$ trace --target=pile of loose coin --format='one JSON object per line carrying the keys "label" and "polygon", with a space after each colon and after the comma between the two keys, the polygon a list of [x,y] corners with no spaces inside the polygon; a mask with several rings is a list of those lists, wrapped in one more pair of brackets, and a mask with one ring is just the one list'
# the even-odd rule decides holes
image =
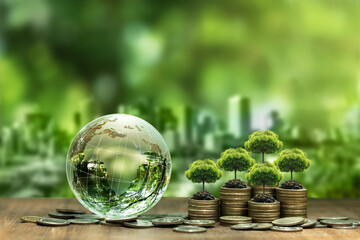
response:
{"label": "pile of loose coin", "polygon": [[355,229],[360,225],[360,221],[354,220],[348,220],[348,217],[322,217],[317,219],[319,220],[313,219],[309,219],[301,217],[286,217],[284,218],[280,218],[275,220],[270,223],[246,223],[234,225],[231,226],[231,229],[236,230],[269,230],[287,232],[294,232],[301,231],[305,228],[323,228],[330,227],[340,229]]}
{"label": "pile of loose coin", "polygon": [[[82,211],[67,209],[58,209],[48,213],[49,217],[29,216],[20,217],[23,222],[27,222],[36,223],[41,226],[64,226],[72,224],[99,224],[104,226],[117,227],[125,226],[131,228],[171,227],[176,232],[197,233],[206,232],[208,227],[215,227],[215,221],[204,219],[187,219],[187,214],[183,213],[159,214],[147,214],[138,216],[122,218],[104,218],[94,214],[88,214]],[[220,224],[229,227],[234,230],[269,230],[287,232],[292,232],[301,231],[305,228],[324,228],[329,227],[339,229],[356,229],[360,225],[360,221],[356,220],[351,220],[347,217],[321,217],[317,219],[309,219],[301,217],[289,217],[276,219],[270,223],[253,223],[251,217],[239,216],[222,216],[220,219]]]}
{"label": "pile of loose coin", "polygon": [[160,227],[173,227],[173,231],[178,232],[195,233],[206,232],[208,227],[212,227],[216,224],[214,220],[187,220],[188,215],[184,213],[160,214],[148,214],[139,216],[120,218],[106,218],[93,214],[88,214],[82,211],[67,209],[58,209],[55,211],[48,212],[49,217],[31,216],[20,217],[22,222],[27,222],[36,223],[41,226],[49,226],[53,227],[60,226],[64,226],[72,224],[99,224],[104,226],[117,227],[125,226],[131,228],[147,228],[159,226]]}

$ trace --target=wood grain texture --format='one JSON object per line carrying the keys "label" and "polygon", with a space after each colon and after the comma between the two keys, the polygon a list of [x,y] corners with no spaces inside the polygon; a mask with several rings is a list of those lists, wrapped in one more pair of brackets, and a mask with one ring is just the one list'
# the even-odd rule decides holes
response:
{"label": "wood grain texture", "polygon": [[[94,239],[98,240],[113,239],[142,239],[147,240],[156,239],[158,240],[179,239],[265,239],[269,240],[276,239],[324,239],[328,240],[335,239],[347,239],[351,240],[360,239],[360,228],[353,230],[346,230],[326,228],[305,229],[301,232],[293,233],[289,233],[269,231],[238,231],[232,230],[228,227],[216,225],[215,228],[209,228],[207,232],[194,234],[172,232],[172,228],[161,227],[163,228],[135,229],[123,227],[110,227],[98,225],[73,225],[62,227],[47,227],[41,226],[31,223],[21,223],[19,217],[27,215],[32,215],[47,216],[48,212],[57,208],[67,208],[84,209],[76,199],[33,198],[31,199],[0,199],[0,240],[15,239],[24,239],[28,240],[35,239],[39,240],[60,239],[83,239],[90,240]],[[316,199],[309,199],[308,214],[308,218],[315,218],[323,216],[348,216],[352,219],[360,220],[360,199],[351,199],[347,200],[343,199],[334,200]],[[163,198],[149,213],[157,213],[161,214],[187,211],[187,198]]]}

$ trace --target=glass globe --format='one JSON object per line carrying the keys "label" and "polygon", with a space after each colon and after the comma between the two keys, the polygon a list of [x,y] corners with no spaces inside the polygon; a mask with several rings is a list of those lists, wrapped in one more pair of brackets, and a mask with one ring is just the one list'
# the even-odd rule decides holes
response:
{"label": "glass globe", "polygon": [[83,206],[92,212],[107,217],[126,217],[140,214],[145,212],[155,205],[162,197],[170,180],[171,168],[171,159],[168,147],[159,132],[149,123],[137,117],[124,114],[113,114],[100,117],[94,120],[81,129],[74,139],[68,152],[66,163],[67,178],[73,193]]}

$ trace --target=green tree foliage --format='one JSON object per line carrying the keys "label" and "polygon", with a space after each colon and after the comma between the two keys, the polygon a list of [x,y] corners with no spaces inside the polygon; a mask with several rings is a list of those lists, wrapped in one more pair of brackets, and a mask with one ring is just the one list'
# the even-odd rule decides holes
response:
{"label": "green tree foliage", "polygon": [[261,162],[256,164],[251,167],[249,173],[247,173],[245,177],[246,177],[247,181],[254,185],[263,185],[263,193],[265,193],[265,184],[268,185],[274,185],[278,183],[279,183],[283,176],[281,172],[278,170],[274,164],[267,162]]}
{"label": "green tree foliage", "polygon": [[211,183],[215,182],[223,176],[222,170],[218,169],[218,168],[215,162],[209,159],[205,159],[207,160],[198,160],[189,165],[189,169],[185,172],[185,176],[194,183],[197,183],[202,182],[203,184],[203,192],[204,190],[204,186],[205,182],[207,183]]}
{"label": "green tree foliage", "polygon": [[271,131],[267,130],[268,131],[257,131],[252,134],[249,136],[249,140],[245,142],[245,148],[250,152],[258,154],[258,153],[262,153],[262,162],[264,162],[264,153],[268,154],[275,153],[280,149],[282,148],[283,144],[278,138],[278,135]]}
{"label": "green tree foliage", "polygon": [[301,172],[308,168],[311,164],[311,160],[307,158],[307,157],[306,153],[299,149],[295,148],[296,149],[288,149],[284,150],[278,154],[278,158],[274,162],[277,167],[283,172],[291,172],[291,180],[293,180],[293,172]]}
{"label": "green tree foliage", "polygon": [[221,153],[221,156],[219,160],[218,158],[217,165],[218,167],[223,169],[226,171],[234,171],[235,177],[236,180],[236,172],[239,171],[247,171],[255,162],[255,160],[250,156],[249,152],[242,148],[236,148],[238,149],[230,148]]}

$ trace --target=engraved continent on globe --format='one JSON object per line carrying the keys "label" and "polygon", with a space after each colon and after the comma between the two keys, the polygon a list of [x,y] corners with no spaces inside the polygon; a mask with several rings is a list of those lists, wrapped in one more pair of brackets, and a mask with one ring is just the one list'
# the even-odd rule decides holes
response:
{"label": "engraved continent on globe", "polygon": [[109,217],[124,217],[136,215],[146,212],[157,203],[165,192],[170,179],[171,169],[171,159],[168,147],[159,132],[151,125],[145,121],[134,116],[123,114],[113,114],[100,117],[86,125],[75,137],[68,152],[66,164],[66,171],[69,184],[74,194],[84,207],[97,214]]}

